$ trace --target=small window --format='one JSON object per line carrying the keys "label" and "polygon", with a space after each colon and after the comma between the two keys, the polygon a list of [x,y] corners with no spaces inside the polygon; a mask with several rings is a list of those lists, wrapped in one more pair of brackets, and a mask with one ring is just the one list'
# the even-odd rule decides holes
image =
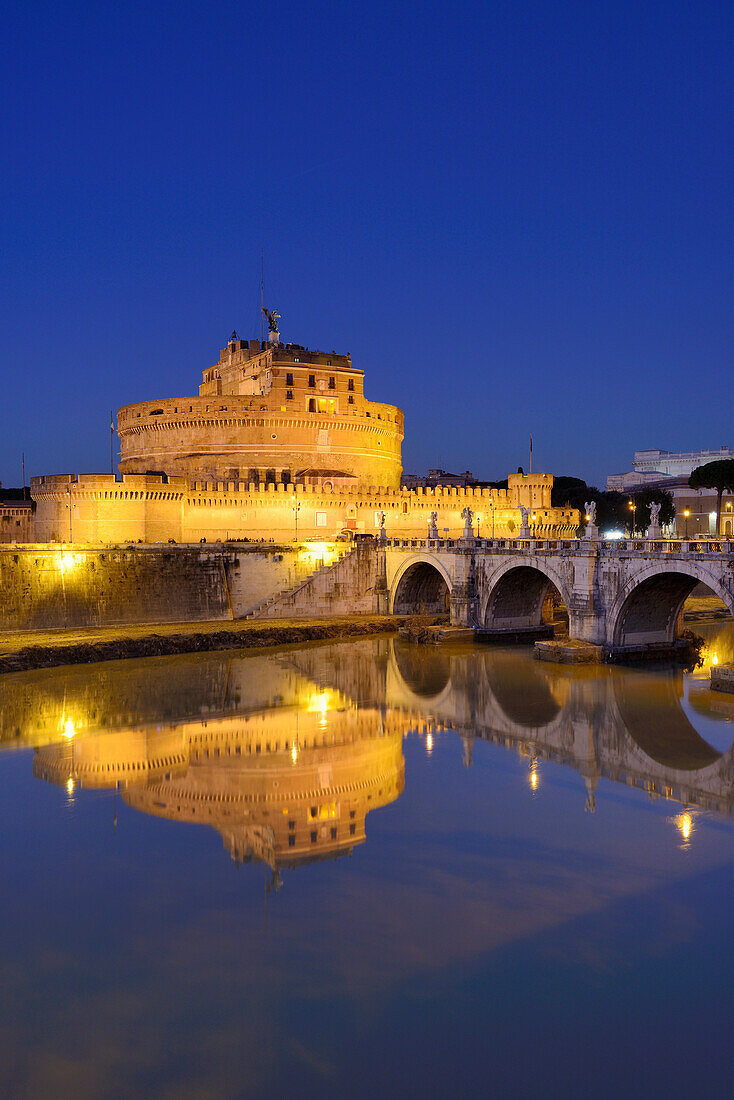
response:
{"label": "small window", "polygon": [[330,376],[329,379],[329,389],[335,389],[336,385],[335,376]]}
{"label": "small window", "polygon": [[348,381],[348,390],[352,392],[354,391],[354,381],[351,377]]}
{"label": "small window", "polygon": [[286,376],[286,385],[289,386],[293,386],[294,382],[293,381],[293,373],[287,373]]}
{"label": "small window", "polygon": [[326,364],[326,365],[331,366],[332,364],[332,363],[331,359],[327,359]]}
{"label": "small window", "polygon": [[298,363],[300,362],[300,358],[298,357],[294,357],[294,362]]}
{"label": "small window", "polygon": [[316,527],[327,527],[327,513],[322,511],[316,511]]}
{"label": "small window", "polygon": [[353,395],[350,394],[348,397],[348,403],[350,404],[354,404],[354,399]]}
{"label": "small window", "polygon": [[316,412],[316,398],[310,398],[308,402],[308,412]]}
{"label": "small window", "polygon": [[308,383],[309,387],[315,387],[315,376],[314,374],[310,374]]}
{"label": "small window", "polygon": [[332,826],[331,831],[331,839],[336,840],[337,838],[337,828]]}
{"label": "small window", "polygon": [[349,824],[349,829],[350,835],[355,835],[356,829],[356,827],[354,823]]}
{"label": "small window", "polygon": [[288,846],[290,847],[294,847],[295,845],[295,835],[291,834],[290,834],[288,838]]}
{"label": "small window", "polygon": [[292,389],[288,389],[286,395],[287,400],[292,400],[293,398],[293,391]]}
{"label": "small window", "polygon": [[314,844],[317,842],[317,831],[313,830],[310,835],[311,843]]}

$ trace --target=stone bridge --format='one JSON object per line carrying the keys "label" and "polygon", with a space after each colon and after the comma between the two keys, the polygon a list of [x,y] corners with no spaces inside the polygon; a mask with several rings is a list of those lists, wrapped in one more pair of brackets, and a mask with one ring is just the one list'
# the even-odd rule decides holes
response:
{"label": "stone bridge", "polygon": [[676,637],[685,600],[700,581],[711,589],[734,615],[734,542],[729,541],[557,539],[488,539],[464,538],[457,540],[384,539],[378,546],[378,604],[380,611],[397,614],[450,612],[452,625],[478,628],[498,635],[536,632],[542,627],[544,602],[551,592],[564,604],[569,616],[569,636],[620,654],[641,647],[672,645]]}

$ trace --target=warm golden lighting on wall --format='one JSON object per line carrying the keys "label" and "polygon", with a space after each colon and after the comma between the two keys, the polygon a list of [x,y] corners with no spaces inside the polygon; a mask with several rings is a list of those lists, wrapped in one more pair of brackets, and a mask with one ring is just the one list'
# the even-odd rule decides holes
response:
{"label": "warm golden lighting on wall", "polygon": [[65,721],[63,728],[63,735],[66,739],[71,740],[75,736],[76,732],[76,728],[73,720],[70,718]]}
{"label": "warm golden lighting on wall", "polygon": [[64,573],[70,572],[74,568],[76,563],[74,555],[68,552],[62,554],[60,558],[59,567],[61,572]]}

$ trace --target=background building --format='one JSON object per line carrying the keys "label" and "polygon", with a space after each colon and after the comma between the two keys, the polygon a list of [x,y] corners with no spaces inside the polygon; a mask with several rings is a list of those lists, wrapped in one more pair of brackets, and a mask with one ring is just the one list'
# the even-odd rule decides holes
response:
{"label": "background building", "polygon": [[[705,489],[694,490],[689,487],[688,480],[693,469],[710,462],[734,458],[734,451],[725,446],[715,450],[675,453],[658,449],[635,451],[632,472],[611,475],[607,478],[606,489],[627,493],[658,487],[671,493],[676,511],[674,526],[676,535],[716,535],[716,512],[717,494],[715,490]],[[722,499],[721,536],[731,538],[734,534],[734,495],[725,493]]]}

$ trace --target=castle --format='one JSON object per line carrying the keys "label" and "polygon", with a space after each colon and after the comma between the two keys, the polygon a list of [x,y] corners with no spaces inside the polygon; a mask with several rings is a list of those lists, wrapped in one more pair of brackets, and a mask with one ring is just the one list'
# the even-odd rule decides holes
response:
{"label": "castle", "polygon": [[353,366],[350,355],[310,350],[297,344],[282,344],[276,330],[264,341],[239,339],[235,331],[215,364],[204,370],[198,396],[159,399],[125,406],[118,411],[121,481],[110,475],[48,475],[32,479],[31,492],[36,505],[36,540],[42,542],[107,543],[130,541],[149,543],[260,539],[284,542],[378,532],[383,518],[391,536],[426,537],[433,514],[440,538],[459,537],[464,528],[463,509],[471,507],[475,528],[482,537],[513,537],[521,532],[521,507],[528,508],[533,535],[573,535],[579,520],[576,510],[551,507],[552,476],[544,473],[510,475],[506,491],[485,487],[427,486],[401,487],[403,414],[397,407],[365,399],[363,372]]}

